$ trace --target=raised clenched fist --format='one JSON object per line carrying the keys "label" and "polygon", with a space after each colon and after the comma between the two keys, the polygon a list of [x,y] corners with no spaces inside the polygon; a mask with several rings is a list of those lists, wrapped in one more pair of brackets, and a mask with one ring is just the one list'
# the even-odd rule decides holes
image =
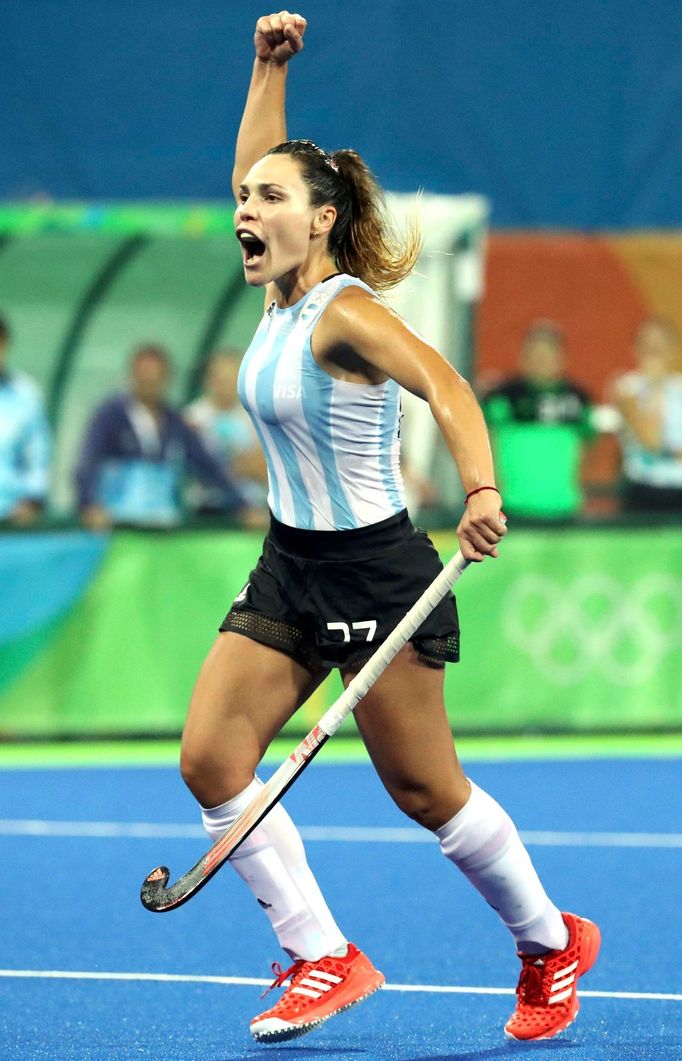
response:
{"label": "raised clenched fist", "polygon": [[303,47],[303,37],[307,24],[306,19],[298,14],[293,14],[287,11],[281,12],[258,18],[254,38],[256,56],[260,61],[283,65],[294,55],[301,51]]}

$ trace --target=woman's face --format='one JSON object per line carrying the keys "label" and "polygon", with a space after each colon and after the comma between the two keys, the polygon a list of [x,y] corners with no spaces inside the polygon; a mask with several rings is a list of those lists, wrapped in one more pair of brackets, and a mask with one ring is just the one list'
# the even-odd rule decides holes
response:
{"label": "woman's face", "polygon": [[537,336],[526,339],[523,347],[521,362],[524,374],[541,383],[547,383],[554,382],[562,377],[564,366],[564,354],[560,343],[541,337]]}
{"label": "woman's face", "polygon": [[308,186],[303,179],[300,164],[288,155],[268,155],[259,160],[248,172],[240,188],[239,203],[235,212],[235,228],[242,250],[244,272],[247,283],[252,286],[261,286],[281,278],[302,266],[308,258],[311,236],[318,209],[311,206]]}
{"label": "woman's face", "polygon": [[660,379],[667,375],[673,367],[674,355],[674,346],[671,337],[666,330],[655,321],[644,322],[640,328],[636,337],[635,350],[636,357],[640,371],[653,379]]}

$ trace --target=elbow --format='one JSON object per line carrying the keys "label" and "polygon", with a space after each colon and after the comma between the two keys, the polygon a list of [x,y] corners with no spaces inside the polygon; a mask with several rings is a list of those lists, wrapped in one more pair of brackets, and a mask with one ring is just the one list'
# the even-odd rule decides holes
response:
{"label": "elbow", "polygon": [[455,370],[451,371],[445,384],[440,382],[432,384],[424,395],[436,420],[448,411],[455,414],[457,410],[472,409],[480,409],[480,404],[469,382]]}
{"label": "elbow", "polygon": [[468,400],[478,404],[478,400],[472,386],[466,378],[457,372],[455,373],[456,379],[456,385],[463,396]]}

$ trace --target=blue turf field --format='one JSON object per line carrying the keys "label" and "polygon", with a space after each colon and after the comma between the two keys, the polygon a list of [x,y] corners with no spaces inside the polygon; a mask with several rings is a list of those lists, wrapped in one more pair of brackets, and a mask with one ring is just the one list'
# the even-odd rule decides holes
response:
{"label": "blue turf field", "polygon": [[[583,981],[583,1008],[576,1024],[556,1041],[528,1046],[505,1042],[500,1029],[512,1005],[518,965],[509,937],[494,915],[426,838],[394,809],[368,765],[328,765],[324,751],[286,797],[287,807],[309,836],[308,855],[341,925],[386,974],[390,988],[306,1037],[281,1047],[255,1047],[248,1033],[248,1019],[261,1008],[260,987],[244,980],[267,980],[270,961],[281,960],[269,924],[227,866],[188,906],[164,915],[150,915],[138,901],[139,884],[150,869],[165,861],[175,878],[196,860],[204,849],[193,803],[173,769],[11,770],[0,773],[3,917],[0,1040],[0,1057],[61,1061],[147,1058],[162,1061],[226,1061],[233,1058],[321,1059],[346,1057],[350,1061],[526,1058],[586,1061],[682,1058],[682,962],[680,956],[682,850],[680,760],[619,760],[469,764],[469,773],[504,804],[528,838],[530,849],[547,887],[558,904],[596,919],[605,939],[600,962]],[[39,972],[91,974],[88,978],[34,975]],[[141,974],[184,976],[188,979],[140,979]],[[375,835],[352,829],[400,829]],[[206,981],[210,977],[235,977],[235,983]],[[328,828],[347,830],[332,840]]]}

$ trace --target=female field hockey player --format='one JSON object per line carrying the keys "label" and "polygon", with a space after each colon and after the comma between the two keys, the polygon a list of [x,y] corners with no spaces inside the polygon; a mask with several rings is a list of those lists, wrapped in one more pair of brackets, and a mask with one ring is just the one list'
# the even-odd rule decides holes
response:
{"label": "female field hockey player", "polygon": [[[262,442],[268,463],[271,522],[261,558],[229,612],[198,677],[183,738],[181,774],[200,804],[210,838],[217,839],[253,800],[261,785],[254,772],[271,740],[333,667],[348,683],[442,568],[429,538],[414,529],[405,510],[398,456],[399,388],[404,387],[427,401],[457,467],[468,500],[457,532],[463,557],[478,562],[496,555],[505,531],[483,416],[467,382],[376,295],[408,275],[420,250],[417,238],[395,239],[383,215],[381,193],[360,156],[348,149],[330,155],[309,141],[286,141],[285,92],[288,60],[303,48],[306,19],[285,11],[258,20],[255,35],[255,64],[236,147],[234,178],[236,234],[241,243],[246,283],[264,288],[266,310],[240,370],[239,391]],[[460,869],[509,927],[522,962],[517,1005],[504,1030],[513,1039],[549,1038],[569,1025],[578,1011],[576,980],[594,964],[600,932],[591,922],[559,911],[546,895],[511,819],[491,797],[466,778],[456,756],[443,700],[443,664],[458,659],[458,622],[454,599],[448,595],[384,672],[354,712],[360,733],[385,788],[408,816],[436,834],[444,855]],[[275,1005],[250,1022],[254,1039],[270,1044],[299,1036],[378,989],[385,978],[338,927],[306,861],[301,838],[283,806],[277,805],[232,857],[232,864],[263,908],[293,966],[276,974],[275,987],[291,982]]]}

